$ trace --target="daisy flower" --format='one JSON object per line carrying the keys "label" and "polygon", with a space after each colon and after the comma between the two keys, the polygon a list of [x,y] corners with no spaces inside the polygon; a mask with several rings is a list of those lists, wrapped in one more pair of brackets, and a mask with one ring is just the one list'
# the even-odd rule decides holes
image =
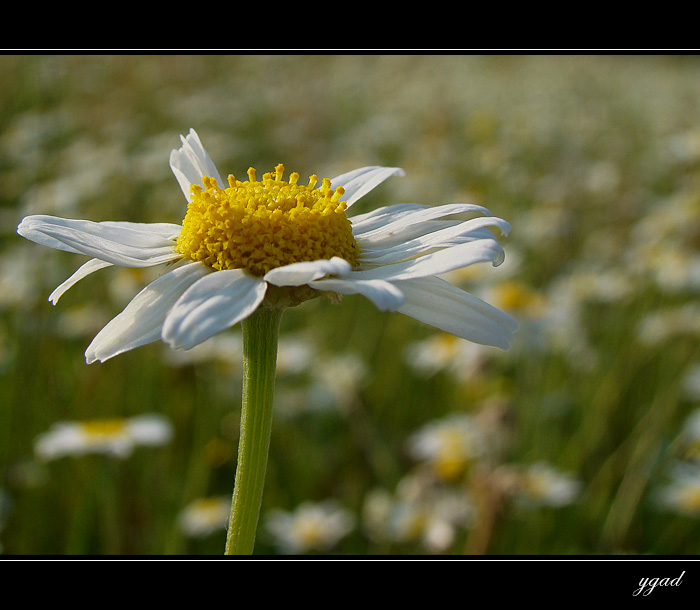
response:
{"label": "daisy flower", "polygon": [[[162,265],[165,272],[139,292],[128,305],[97,334],[86,352],[86,362],[105,361],[123,352],[161,339],[173,348],[189,349],[252,315],[259,307],[282,308],[295,305],[317,295],[362,294],[382,310],[396,311],[473,342],[507,349],[518,326],[510,316],[436,276],[485,261],[499,266],[505,254],[488,227],[496,227],[505,235],[511,226],[481,206],[461,203],[436,206],[407,203],[388,206],[354,216],[346,214],[353,204],[387,178],[405,174],[401,168],[368,166],[319,182],[314,174],[305,186],[294,172],[284,181],[284,168],[281,164],[258,180],[252,167],[243,182],[230,175],[224,181],[194,130],[189,131],[180,148],[171,152],[169,164],[189,204],[182,225],[168,223],[96,222],[39,215],[26,216],[17,228],[19,235],[39,244],[91,257],[48,298],[55,305],[63,293],[78,281],[97,270],[114,265],[137,268]],[[466,213],[481,215],[466,221],[455,218]]]}
{"label": "daisy flower", "polygon": [[447,551],[454,541],[459,530],[472,526],[476,513],[475,507],[469,495],[459,486],[445,486],[431,478],[418,473],[408,475],[401,480],[393,494],[384,489],[376,489],[367,494],[362,509],[363,527],[369,536],[377,540],[386,540],[401,543],[407,543],[419,540],[432,552],[439,553]]}
{"label": "daisy flower", "polygon": [[431,422],[427,424],[410,438],[408,442],[408,452],[416,459],[430,466],[438,479],[446,481],[454,481],[460,478],[472,464],[484,455],[486,451],[485,442],[485,434],[476,420],[468,414],[455,414],[444,419]]}
{"label": "daisy flower", "polygon": [[275,538],[278,545],[284,553],[297,554],[314,550],[321,551],[327,551],[334,547],[341,539],[351,532],[355,524],[355,520],[352,514],[330,499],[320,503],[306,502],[300,505],[292,512],[287,512],[277,509],[270,511],[267,516],[266,526],[268,530]]}
{"label": "daisy flower", "polygon": [[516,491],[519,500],[527,504],[537,505],[545,505],[555,507],[562,507],[573,503],[579,498],[583,488],[582,482],[569,473],[562,472],[545,463],[541,462],[522,469],[518,477]]}
{"label": "daisy flower", "polygon": [[231,498],[219,497],[198,498],[186,506],[180,515],[179,520],[179,527],[188,537],[199,538],[207,536],[214,532],[224,530],[228,520],[231,503]]}
{"label": "daisy flower", "polygon": [[38,437],[35,443],[35,454],[45,460],[53,460],[68,455],[103,454],[122,459],[129,457],[136,446],[157,446],[169,442],[172,436],[172,427],[168,420],[159,415],[152,414],[128,418],[103,419],[74,422],[60,422],[53,425],[51,429]]}
{"label": "daisy flower", "polygon": [[700,466],[693,463],[678,463],[671,469],[669,482],[662,488],[656,491],[654,500],[660,508],[683,515],[696,518],[700,516]]}

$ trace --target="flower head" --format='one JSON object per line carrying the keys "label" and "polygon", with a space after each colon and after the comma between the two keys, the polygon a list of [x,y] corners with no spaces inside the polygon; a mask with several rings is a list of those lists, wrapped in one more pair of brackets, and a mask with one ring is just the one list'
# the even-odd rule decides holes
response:
{"label": "flower head", "polygon": [[669,481],[664,487],[656,491],[655,500],[659,507],[672,512],[696,518],[700,516],[700,466],[694,463],[685,463],[681,462],[674,465],[670,472]]}
{"label": "flower head", "polygon": [[345,509],[338,505],[333,501],[329,500],[321,503],[314,503],[306,502],[300,505],[292,513],[276,509],[268,513],[266,524],[268,530],[275,538],[277,543],[284,552],[293,554],[307,552],[311,550],[326,551],[333,547],[353,529],[355,522],[354,517]]}
{"label": "flower head", "polygon": [[518,475],[515,492],[519,500],[528,505],[543,505],[555,507],[561,507],[571,504],[577,500],[581,493],[583,487],[582,482],[569,473],[562,472],[544,462],[540,462],[521,469]]}
{"label": "flower head", "polygon": [[695,409],[686,419],[682,430],[679,436],[678,441],[683,458],[689,460],[697,460],[700,456],[700,409]]}
{"label": "flower head", "polygon": [[486,450],[484,433],[476,420],[468,414],[456,414],[444,419],[431,422],[426,425],[409,439],[409,451],[413,457],[429,465],[438,478],[445,481],[454,481],[463,475],[470,465],[483,456]]}
{"label": "flower head", "polygon": [[226,526],[231,507],[231,499],[222,497],[207,497],[197,499],[193,501],[184,508],[179,517],[179,525],[181,530],[189,537],[198,538],[204,537],[216,531],[222,531]]}
{"label": "flower head", "polygon": [[[174,348],[190,349],[244,319],[260,307],[287,307],[319,295],[362,294],[382,310],[397,311],[462,338],[506,349],[518,324],[508,315],[436,276],[483,261],[498,265],[505,259],[503,250],[488,227],[495,227],[505,234],[511,227],[479,205],[461,204],[434,206],[403,203],[348,217],[347,212],[358,199],[391,176],[405,174],[400,168],[368,166],[320,182],[314,174],[305,185],[294,172],[285,181],[283,165],[257,179],[255,169],[249,168],[246,181],[230,175],[225,183],[194,130],[189,131],[180,148],[171,152],[170,165],[189,204],[182,225],[164,223],[95,222],[36,215],[23,218],[17,233],[39,244],[92,257],[48,297],[55,304],[67,289],[94,271],[113,265],[136,268],[164,265],[166,271],[137,294],[124,310],[99,332],[86,351],[86,362],[104,361],[120,353],[161,339]],[[456,216],[477,213],[482,216],[460,221]]]}
{"label": "flower head", "polygon": [[420,540],[432,552],[445,552],[453,543],[459,530],[469,527],[474,523],[476,509],[469,494],[459,486],[446,486],[420,473],[408,475],[401,480],[393,494],[384,489],[375,489],[366,496],[362,511],[363,525],[370,537],[402,543]]}
{"label": "flower head", "polygon": [[169,421],[158,415],[144,415],[126,419],[122,418],[89,420],[77,422],[61,422],[56,424],[47,432],[38,437],[35,444],[35,451],[38,456],[46,460],[56,459],[68,455],[81,455],[89,453],[102,453],[118,458],[127,458],[137,445],[155,446],[168,442],[172,436],[172,428]]}

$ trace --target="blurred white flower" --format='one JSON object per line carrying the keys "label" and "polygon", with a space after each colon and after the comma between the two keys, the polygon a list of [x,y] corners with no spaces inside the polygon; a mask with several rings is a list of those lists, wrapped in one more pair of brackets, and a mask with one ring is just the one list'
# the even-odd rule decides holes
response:
{"label": "blurred white flower", "polygon": [[700,254],[697,247],[697,237],[700,226],[700,207],[698,203],[697,185],[690,181],[687,187],[680,187],[669,197],[660,201],[641,218],[633,228],[630,244],[625,255],[629,267],[642,279],[651,278],[661,290],[672,293],[687,292],[697,293],[700,288]]}
{"label": "blurred white flower", "polygon": [[696,460],[700,459],[700,409],[697,409],[688,416],[685,421],[677,440],[679,444],[682,458],[688,460]]}
{"label": "blurred white flower", "polygon": [[428,376],[433,375],[442,370],[447,370],[457,381],[466,381],[482,370],[490,354],[490,350],[483,346],[462,340],[448,333],[440,333],[420,341],[409,344],[404,353],[405,362],[414,370]]}
{"label": "blurred white flower", "polygon": [[542,505],[554,507],[562,507],[574,503],[582,493],[582,482],[569,473],[565,473],[545,463],[541,462],[533,465],[518,469],[515,488],[516,498],[526,505]]}
{"label": "blurred white flower", "polygon": [[632,269],[641,277],[650,278],[661,291],[673,294],[686,292],[697,293],[700,289],[700,254],[695,247],[669,241],[660,241],[656,242],[637,244],[630,253]]}
{"label": "blurred white flower", "polygon": [[187,505],[180,514],[178,522],[180,528],[188,537],[199,538],[204,537],[217,531],[223,531],[227,524],[231,508],[231,497],[208,497],[195,500]]}
{"label": "blurred white flower", "polygon": [[586,266],[582,266],[560,277],[554,282],[552,292],[562,299],[567,299],[574,303],[581,305],[589,302],[610,303],[618,302],[632,294],[634,287],[633,278],[623,269],[602,269]]}
{"label": "blurred white flower", "polygon": [[494,282],[487,288],[484,296],[493,300],[498,304],[497,306],[503,310],[519,317],[523,317],[536,319],[542,317],[545,313],[545,299],[537,290],[523,281],[514,280],[503,282]]}
{"label": "blurred white flower", "polygon": [[636,246],[642,247],[673,244],[686,246],[693,243],[700,218],[700,208],[697,201],[697,187],[694,182],[689,182],[687,188],[681,187],[670,196],[657,202],[633,227],[631,256],[634,256]]}
{"label": "blurred white flower", "polygon": [[125,458],[130,456],[136,446],[157,446],[169,442],[173,433],[171,424],[165,417],[155,414],[127,418],[101,419],[73,422],[60,422],[53,425],[51,429],[36,439],[34,449],[37,456],[45,460],[55,459],[68,455],[82,455],[90,453],[106,454],[116,458]]}
{"label": "blurred white flower", "polygon": [[473,462],[485,455],[487,449],[482,428],[475,418],[467,414],[455,414],[442,419],[430,422],[409,438],[408,443],[409,454],[415,459],[427,464],[435,476],[442,480],[453,481],[461,477]]}
{"label": "blurred white flower", "polygon": [[666,510],[687,516],[700,517],[700,464],[678,463],[670,470],[670,481],[662,488],[656,491],[655,498],[657,506]]}
{"label": "blurred white flower", "polygon": [[684,305],[668,307],[648,313],[640,320],[637,328],[638,338],[644,343],[651,345],[657,345],[672,337],[689,335],[700,336],[700,306],[696,303],[692,302]]}
{"label": "blurred white flower", "polygon": [[556,278],[548,287],[544,305],[544,311],[540,319],[540,329],[546,350],[566,355],[572,366],[579,370],[588,370],[598,362],[598,354],[591,342],[588,328],[583,315],[586,305],[594,303],[619,303],[633,294],[635,287],[632,277],[624,270],[616,269],[601,269],[582,264],[577,268]]}
{"label": "blurred white flower", "polygon": [[368,493],[363,504],[363,527],[370,538],[398,543],[408,543],[419,541],[431,552],[438,553],[448,551],[460,530],[470,527],[475,518],[475,508],[468,495],[462,488],[436,485],[434,480],[424,476],[422,472],[408,475],[401,480],[394,495],[383,489],[377,489]]}
{"label": "blurred white flower", "polygon": [[355,519],[351,513],[331,500],[319,503],[306,502],[300,505],[292,512],[288,512],[278,509],[267,512],[265,527],[274,537],[276,543],[285,554],[301,554],[312,550],[324,552],[330,550],[344,537],[351,532],[355,524]]}
{"label": "blurred white flower", "polygon": [[599,196],[614,194],[620,183],[621,179],[620,171],[615,163],[605,160],[593,162],[587,169],[586,186],[589,192]]}
{"label": "blurred white flower", "polygon": [[[520,237],[520,241],[526,245],[541,248],[543,243],[547,243],[560,239],[564,236],[571,234],[576,224],[575,214],[568,206],[556,204],[541,204],[526,211],[520,216],[518,233]],[[537,193],[537,197],[544,201],[553,196],[558,199],[563,193],[552,193],[550,187],[552,183],[547,183],[544,179],[542,183],[543,189],[541,193]],[[554,186],[555,191],[558,186]]]}
{"label": "blurred white flower", "polygon": [[342,408],[350,404],[356,399],[358,390],[364,386],[367,378],[368,368],[362,358],[352,353],[326,354],[318,354],[315,360],[319,365],[310,367],[311,383],[310,395],[321,404],[333,405]]}
{"label": "blurred white flower", "polygon": [[690,130],[670,136],[667,141],[667,147],[673,158],[681,163],[692,163],[700,160],[700,130],[695,128]]}
{"label": "blurred white flower", "polygon": [[412,542],[419,539],[423,533],[426,520],[426,511],[421,504],[400,497],[396,497],[384,489],[376,489],[371,491],[366,495],[362,513],[363,527],[369,537],[378,540],[388,540],[392,542]]}
{"label": "blurred white flower", "polygon": [[682,386],[685,394],[688,397],[695,400],[700,400],[700,363],[696,363],[689,368],[685,373],[682,380]]}
{"label": "blurred white flower", "polygon": [[541,321],[541,330],[543,345],[547,351],[564,354],[572,366],[579,370],[588,370],[597,362],[597,354],[590,341],[588,329],[583,321],[582,314],[583,302],[575,290],[571,290],[571,284],[565,280],[556,281],[549,287],[547,297],[547,310]]}
{"label": "blurred white flower", "polygon": [[[309,374],[302,379],[294,380],[290,383],[281,383],[276,390],[275,401],[277,411],[281,416],[291,417],[304,413],[314,412],[345,411],[354,405],[358,398],[358,393],[367,381],[368,366],[357,354],[319,352],[310,344],[305,342],[299,343],[294,340],[281,349],[285,350],[284,362],[279,365],[277,372],[292,375],[304,372]],[[298,362],[291,362],[296,353]]]}
{"label": "blurred white flower", "polygon": [[278,347],[277,362],[276,369],[278,374],[297,374],[308,369],[313,359],[316,355],[316,348],[311,342],[301,337],[289,336],[283,336],[279,338]]}

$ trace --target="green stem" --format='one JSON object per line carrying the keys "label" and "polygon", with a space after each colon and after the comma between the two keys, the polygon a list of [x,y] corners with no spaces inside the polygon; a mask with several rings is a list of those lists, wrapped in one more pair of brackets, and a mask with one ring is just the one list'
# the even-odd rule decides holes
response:
{"label": "green stem", "polygon": [[273,394],[276,366],[279,326],[283,309],[271,309],[260,307],[251,316],[242,322],[244,368],[239,447],[235,483],[225,551],[227,555],[252,555],[262,498],[271,432]]}

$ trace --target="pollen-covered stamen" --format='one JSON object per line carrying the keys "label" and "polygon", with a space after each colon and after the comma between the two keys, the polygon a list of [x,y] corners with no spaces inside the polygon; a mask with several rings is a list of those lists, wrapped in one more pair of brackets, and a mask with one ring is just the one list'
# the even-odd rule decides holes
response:
{"label": "pollen-covered stamen", "polygon": [[283,180],[284,166],[280,163],[273,173],[266,173],[259,182],[252,167],[248,171],[248,180],[241,182],[232,175],[228,176],[228,188],[222,189],[212,177],[203,177],[204,190],[200,185],[192,185],[190,202],[176,247],[179,252],[195,261],[201,261],[216,270],[241,268],[260,276],[275,268],[293,263],[340,257],[355,265],[358,249],[352,233],[351,225],[345,214],[346,204],[340,200],[344,192],[342,186],[331,190],[330,179],[323,179],[320,189],[315,188],[319,178],[312,174],[307,187],[298,184],[299,175],[292,172],[288,182]]}

